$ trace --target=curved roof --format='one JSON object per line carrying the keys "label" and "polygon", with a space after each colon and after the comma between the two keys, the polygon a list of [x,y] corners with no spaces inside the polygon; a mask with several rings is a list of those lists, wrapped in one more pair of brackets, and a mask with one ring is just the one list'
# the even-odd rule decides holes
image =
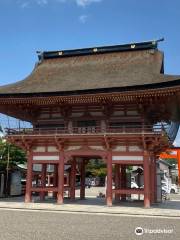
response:
{"label": "curved roof", "polygon": [[166,75],[163,74],[163,53],[154,46],[139,48],[135,45],[125,45],[130,47],[126,49],[115,48],[115,49],[108,51],[108,47],[103,51],[98,52],[98,48],[93,49],[91,53],[84,53],[80,54],[80,50],[78,50],[72,54],[68,54],[68,50],[63,56],[63,52],[45,52],[40,55],[41,61],[36,66],[32,73],[28,77],[21,81],[0,87],[0,95],[19,94],[58,93],[58,94],[71,92],[75,91],[104,90],[116,88],[136,88],[156,86],[169,84],[168,86],[175,83],[180,85],[180,76]]}

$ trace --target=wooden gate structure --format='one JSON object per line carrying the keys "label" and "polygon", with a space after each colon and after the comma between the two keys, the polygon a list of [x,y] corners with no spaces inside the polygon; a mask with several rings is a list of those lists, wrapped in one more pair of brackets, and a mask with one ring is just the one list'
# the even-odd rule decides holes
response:
{"label": "wooden gate structure", "polygon": [[[156,202],[156,160],[159,153],[172,146],[162,122],[179,121],[180,101],[180,76],[164,75],[164,60],[163,53],[158,50],[158,40],[138,43],[103,47],[47,52],[38,52],[39,60],[31,74],[23,80],[0,88],[0,112],[19,119],[32,123],[32,129],[7,129],[7,140],[27,151],[28,162],[25,201],[30,203],[32,192],[38,192],[42,201],[46,192],[52,191],[57,198],[57,203],[62,204],[64,197],[64,187],[69,190],[71,200],[75,199],[75,187],[76,165],[78,164],[81,171],[81,198],[85,198],[85,167],[87,159],[96,158],[104,159],[107,166],[107,182],[106,201],[108,206],[112,205],[113,197],[118,201],[125,199],[127,194],[144,194],[144,206],[149,207],[151,203]],[[126,168],[130,165],[142,166],[144,170],[144,188],[132,189],[127,187]],[[32,186],[33,174],[33,164],[42,164],[41,185]],[[47,164],[54,164],[54,177],[53,186],[46,187],[46,172]],[[71,166],[69,186],[64,186],[64,166],[67,164]],[[112,187],[112,174],[115,174],[115,188]]]}

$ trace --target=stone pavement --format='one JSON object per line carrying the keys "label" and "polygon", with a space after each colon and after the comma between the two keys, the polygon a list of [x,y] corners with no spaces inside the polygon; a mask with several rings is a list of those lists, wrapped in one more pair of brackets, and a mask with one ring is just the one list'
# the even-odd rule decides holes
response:
{"label": "stone pavement", "polygon": [[105,199],[102,199],[91,196],[89,196],[88,199],[82,200],[77,200],[72,202],[66,198],[63,205],[57,205],[54,199],[48,199],[44,202],[40,202],[34,198],[33,202],[28,204],[23,202],[25,198],[21,197],[8,198],[0,199],[0,208],[7,209],[18,209],[50,211],[73,212],[77,212],[77,213],[81,212],[86,213],[112,214],[121,215],[121,214],[132,215],[156,216],[169,217],[180,217],[180,195],[177,199],[154,205],[150,208],[146,210],[143,206],[143,202],[137,201],[122,202],[117,204],[115,204],[111,207],[107,207],[105,204]]}

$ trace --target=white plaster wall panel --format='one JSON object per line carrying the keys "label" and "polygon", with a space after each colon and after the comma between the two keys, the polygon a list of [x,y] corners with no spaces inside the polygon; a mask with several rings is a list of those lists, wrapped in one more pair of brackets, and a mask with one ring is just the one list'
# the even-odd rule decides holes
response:
{"label": "white plaster wall panel", "polygon": [[48,146],[47,148],[48,152],[58,152],[58,149],[54,146]]}
{"label": "white plaster wall panel", "polygon": [[47,114],[43,113],[45,114],[40,114],[39,118],[41,119],[45,119],[50,118],[50,114]]}
{"label": "white plaster wall panel", "polygon": [[138,112],[134,110],[128,110],[127,113],[127,115],[134,116],[138,115]]}
{"label": "white plaster wall panel", "polygon": [[52,161],[58,161],[59,160],[59,156],[33,156],[33,160],[36,161],[49,161],[47,160]]}
{"label": "white plaster wall panel", "polygon": [[93,116],[103,116],[103,113],[101,112],[90,112],[90,115]]}
{"label": "white plaster wall panel", "polygon": [[61,114],[59,113],[52,113],[51,116],[53,118],[60,118],[61,116]]}
{"label": "white plaster wall panel", "polygon": [[125,115],[124,111],[114,111],[113,115],[116,116],[124,116]]}
{"label": "white plaster wall panel", "polygon": [[117,146],[112,150],[114,151],[118,151],[125,152],[126,150],[126,146]]}
{"label": "white plaster wall panel", "polygon": [[45,152],[46,149],[45,146],[39,146],[35,148],[34,147],[33,152]]}
{"label": "white plaster wall panel", "polygon": [[83,116],[83,113],[79,113],[73,112],[72,115],[72,117],[79,117]]}
{"label": "white plaster wall panel", "polygon": [[138,152],[143,150],[138,146],[129,146],[129,151],[132,152],[134,151],[135,153],[137,151]]}
{"label": "white plaster wall panel", "polygon": [[142,161],[143,160],[143,156],[113,156],[112,159],[114,161]]}
{"label": "white plaster wall panel", "polygon": [[79,150],[81,147],[82,146],[70,146],[65,150]]}
{"label": "white plaster wall panel", "polygon": [[99,150],[104,150],[103,146],[90,146],[90,149]]}

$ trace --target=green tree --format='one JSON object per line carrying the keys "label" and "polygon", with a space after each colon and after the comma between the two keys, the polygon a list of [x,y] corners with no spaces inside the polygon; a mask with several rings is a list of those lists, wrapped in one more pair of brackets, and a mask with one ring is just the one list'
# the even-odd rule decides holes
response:
{"label": "green tree", "polygon": [[177,159],[173,158],[169,158],[165,159],[162,159],[171,165],[176,164],[177,164]]}
{"label": "green tree", "polygon": [[87,176],[91,176],[95,177],[97,176],[101,177],[105,177],[107,173],[106,163],[102,160],[98,159],[92,159],[92,161],[91,159],[87,165],[86,170],[86,174]]}
{"label": "green tree", "polygon": [[17,164],[21,164],[25,162],[26,160],[26,156],[25,152],[21,149],[12,144],[9,143],[1,138],[0,139],[0,170],[4,171],[5,170],[6,170],[8,166],[9,169],[13,169]]}

